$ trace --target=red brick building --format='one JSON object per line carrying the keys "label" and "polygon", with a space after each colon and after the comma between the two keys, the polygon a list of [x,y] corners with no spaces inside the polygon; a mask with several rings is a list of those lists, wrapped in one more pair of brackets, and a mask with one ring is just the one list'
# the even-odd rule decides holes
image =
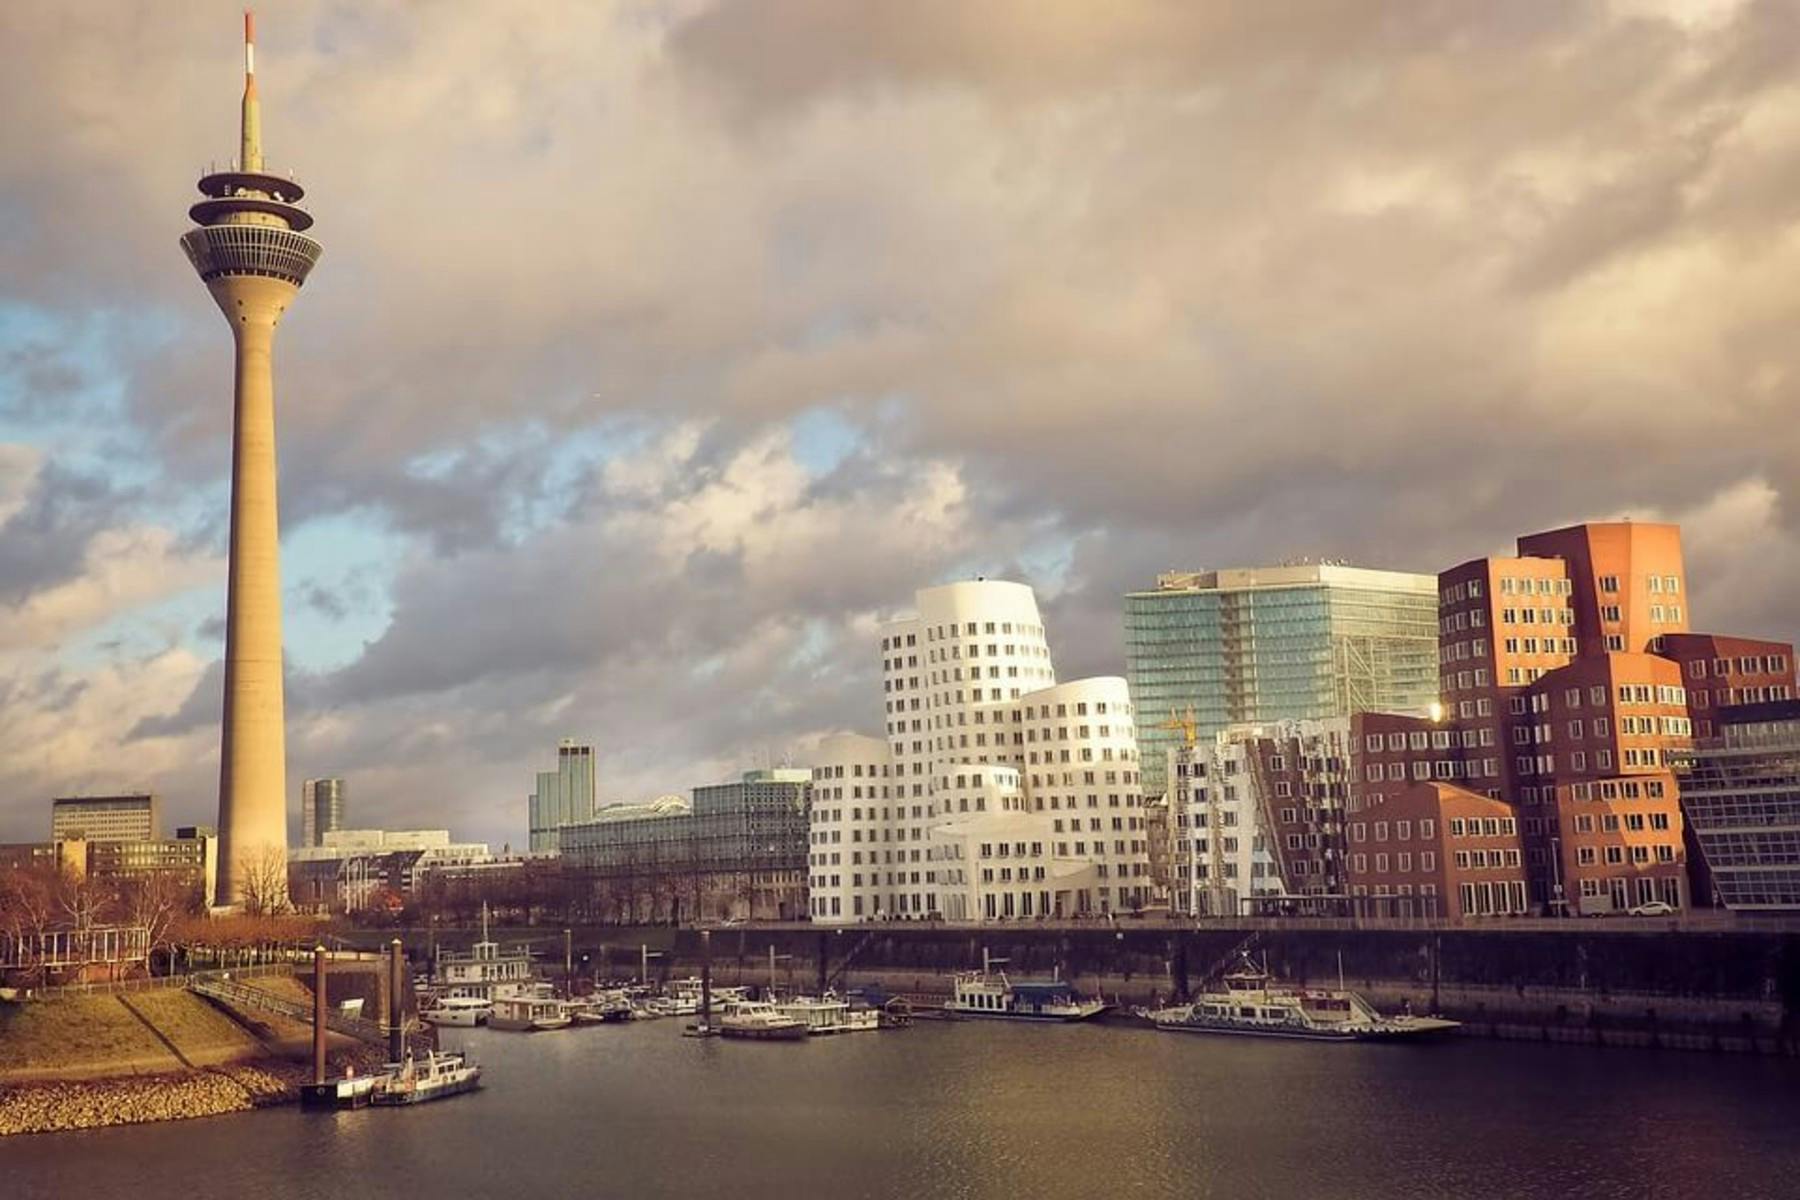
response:
{"label": "red brick building", "polygon": [[1678,529],[1671,525],[1622,522],[1574,526],[1518,539],[1518,557],[1475,559],[1440,574],[1440,668],[1444,711],[1439,721],[1380,713],[1354,718],[1347,801],[1351,819],[1411,784],[1452,784],[1510,803],[1517,817],[1532,904],[1547,912],[1611,911],[1657,899],[1682,908],[1705,888],[1690,888],[1679,801],[1668,759],[1712,728],[1712,711],[1721,705],[1794,695],[1793,649],[1786,643],[1688,632],[1687,586]]}
{"label": "red brick building", "polygon": [[1530,911],[1528,883],[1515,812],[1508,804],[1453,785],[1423,781],[1391,794],[1354,815],[1348,822],[1347,878],[1353,911],[1370,915],[1450,918],[1521,915]]}

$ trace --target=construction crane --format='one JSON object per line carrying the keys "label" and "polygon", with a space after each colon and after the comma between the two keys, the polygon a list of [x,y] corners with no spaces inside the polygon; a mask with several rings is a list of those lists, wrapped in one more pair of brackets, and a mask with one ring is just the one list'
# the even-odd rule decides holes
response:
{"label": "construction crane", "polygon": [[[1233,907],[1223,875],[1223,842],[1220,823],[1219,788],[1216,781],[1207,780],[1200,784],[1206,797],[1208,855],[1207,872],[1207,915],[1223,916],[1227,907]],[[1182,734],[1190,768],[1195,764],[1198,739],[1198,723],[1195,709],[1190,705],[1185,711],[1177,710],[1155,728],[1174,731]],[[1204,778],[1190,774],[1190,778]]]}

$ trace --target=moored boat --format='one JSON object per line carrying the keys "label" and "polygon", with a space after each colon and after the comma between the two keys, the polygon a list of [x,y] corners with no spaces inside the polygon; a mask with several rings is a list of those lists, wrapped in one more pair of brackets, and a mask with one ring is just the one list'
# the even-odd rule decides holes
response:
{"label": "moored boat", "polygon": [[579,1004],[556,997],[548,985],[540,984],[504,992],[495,998],[488,1024],[491,1029],[510,1031],[537,1031],[564,1028],[571,1024]]}
{"label": "moored boat", "polygon": [[371,1104],[375,1090],[382,1077],[377,1074],[357,1075],[353,1073],[319,1083],[305,1083],[301,1085],[301,1103],[304,1108],[342,1109],[359,1109]]}
{"label": "moored boat", "polygon": [[802,1022],[808,1035],[815,1036],[864,1031],[874,1031],[881,1027],[879,1015],[875,1009],[864,1007],[854,1007],[846,1001],[828,994],[823,997],[796,997],[774,1002],[776,1011]]}
{"label": "moored boat", "polygon": [[481,1067],[467,1061],[466,1056],[458,1052],[430,1051],[422,1058],[410,1055],[402,1062],[390,1065],[390,1069],[373,1091],[373,1103],[378,1106],[401,1106],[427,1102],[473,1090],[480,1086]]}
{"label": "moored boat", "polygon": [[1100,999],[1080,996],[1069,983],[1058,978],[1046,981],[1010,980],[1004,971],[993,969],[1007,960],[991,958],[984,948],[982,971],[958,973],[954,978],[952,998],[942,1006],[947,1013],[960,1017],[1058,1022],[1084,1021],[1096,1017],[1112,1006]]}
{"label": "moored boat", "polygon": [[493,1003],[490,999],[472,995],[441,996],[429,1007],[420,1012],[419,1017],[422,1022],[438,1026],[471,1027],[486,1023],[492,1013]]}
{"label": "moored boat", "polygon": [[726,1004],[716,1026],[718,1033],[724,1037],[752,1040],[804,1040],[808,1035],[807,1026],[801,1021],[778,1010],[775,1005],[766,1001],[737,1000]]}
{"label": "moored boat", "polygon": [[1204,1033],[1333,1041],[1415,1040],[1454,1031],[1461,1023],[1434,1017],[1384,1016],[1361,995],[1346,988],[1302,988],[1273,981],[1266,969],[1245,958],[1237,968],[1222,975],[1218,988],[1201,993],[1188,1004],[1146,1011],[1141,1014],[1161,1031]]}

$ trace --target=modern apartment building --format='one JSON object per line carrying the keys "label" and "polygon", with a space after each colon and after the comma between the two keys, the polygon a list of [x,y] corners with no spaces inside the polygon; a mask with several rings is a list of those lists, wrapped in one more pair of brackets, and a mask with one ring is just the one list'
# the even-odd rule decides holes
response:
{"label": "modern apartment building", "polygon": [[55,798],[52,802],[52,841],[73,839],[91,842],[151,841],[160,837],[160,805],[158,797],[152,794],[124,794],[118,795]]}
{"label": "modern apartment building", "polygon": [[1163,574],[1154,590],[1126,595],[1124,617],[1128,675],[1138,743],[1145,755],[1145,794],[1160,795],[1166,790],[1165,758],[1184,736],[1172,726],[1191,709],[1202,741],[1230,726],[1348,716],[1359,711],[1425,711],[1438,697],[1437,586],[1431,576],[1324,564]]}
{"label": "modern apartment building", "polygon": [[1279,897],[1341,895],[1344,884],[1344,819],[1352,757],[1350,717],[1319,721],[1288,721],[1231,727],[1192,747],[1184,744],[1169,752],[1172,905],[1173,911],[1201,915],[1241,915],[1260,901]]}
{"label": "modern apartment building", "polygon": [[1762,912],[1800,910],[1800,701],[1787,699],[1713,711],[1717,735],[1700,741],[1676,763],[1683,807],[1708,873],[1709,884],[1724,905],[1736,911]]}
{"label": "modern apartment building", "polygon": [[346,805],[347,793],[345,780],[341,778],[322,778],[303,781],[301,797],[303,828],[302,846],[315,847],[323,844],[324,835],[346,828]]}
{"label": "modern apartment building", "polygon": [[805,919],[809,828],[808,815],[813,773],[805,769],[781,769],[748,771],[737,781],[694,788],[691,804],[674,797],[643,805],[609,805],[589,820],[566,825],[561,832],[561,857],[589,872],[639,919],[678,920],[725,918],[792,920]]}
{"label": "modern apartment building", "polygon": [[572,739],[563,739],[559,744],[557,770],[537,772],[535,789],[528,799],[528,846],[533,853],[556,853],[559,847],[558,831],[561,826],[591,820],[596,810],[596,787],[592,745]]}
{"label": "modern apartment building", "polygon": [[1032,589],[1016,583],[976,580],[929,588],[916,593],[917,615],[893,621],[881,633],[886,740],[846,736],[826,740],[815,759],[809,873],[812,918],[824,922],[941,916],[954,920],[1023,918],[1135,909],[1149,901],[1148,851],[1132,710],[1124,679],[1107,677],[1058,684]]}
{"label": "modern apartment building", "polygon": [[1440,576],[1441,720],[1367,713],[1352,726],[1358,753],[1351,780],[1351,812],[1376,810],[1406,786],[1424,781],[1452,784],[1507,802],[1517,814],[1533,907],[1549,913],[1612,913],[1656,901],[1684,908],[1690,901],[1689,872],[1675,764],[1689,749],[1699,720],[1712,722],[1716,697],[1793,695],[1793,650],[1784,643],[1690,633],[1679,529],[1670,525],[1622,522],[1578,526],[1519,538],[1517,557],[1479,559],[1449,569]]}

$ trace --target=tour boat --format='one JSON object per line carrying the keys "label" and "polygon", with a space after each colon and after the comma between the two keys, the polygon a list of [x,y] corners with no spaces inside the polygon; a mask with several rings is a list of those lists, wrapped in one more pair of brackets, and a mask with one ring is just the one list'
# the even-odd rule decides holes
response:
{"label": "tour boat", "polygon": [[1192,1003],[1142,1013],[1157,1028],[1165,1031],[1341,1041],[1416,1039],[1457,1029],[1459,1022],[1431,1017],[1381,1015],[1361,994],[1343,988],[1302,988],[1273,982],[1266,969],[1245,958],[1239,967],[1222,975],[1220,990],[1210,990],[1195,997]]}
{"label": "tour boat", "polygon": [[824,997],[795,997],[773,1003],[777,1011],[801,1022],[809,1035],[815,1036],[863,1031],[873,1031],[880,1028],[880,1017],[875,1009],[864,1007],[853,1007],[846,1001],[828,994]]}
{"label": "tour boat", "polygon": [[469,995],[441,996],[435,1003],[420,1013],[420,1020],[431,1025],[470,1027],[486,1023],[492,1013],[493,1003],[491,999]]}
{"label": "tour boat", "polygon": [[804,1040],[808,1035],[808,1026],[801,1021],[778,1010],[775,1005],[766,1001],[735,1000],[726,1005],[717,1025],[718,1032],[724,1037],[757,1040]]}
{"label": "tour boat", "polygon": [[1101,999],[1079,996],[1068,982],[1055,978],[1049,981],[1012,981],[994,966],[1007,960],[991,958],[984,948],[982,971],[960,973],[954,978],[952,999],[943,1005],[947,1013],[960,1017],[1061,1022],[1083,1021],[1096,1017],[1112,1007]]}
{"label": "tour boat", "polygon": [[464,1053],[431,1051],[422,1059],[409,1054],[403,1062],[390,1065],[387,1073],[373,1092],[373,1103],[378,1106],[410,1105],[444,1098],[476,1089],[480,1084],[481,1067],[468,1062]]}

